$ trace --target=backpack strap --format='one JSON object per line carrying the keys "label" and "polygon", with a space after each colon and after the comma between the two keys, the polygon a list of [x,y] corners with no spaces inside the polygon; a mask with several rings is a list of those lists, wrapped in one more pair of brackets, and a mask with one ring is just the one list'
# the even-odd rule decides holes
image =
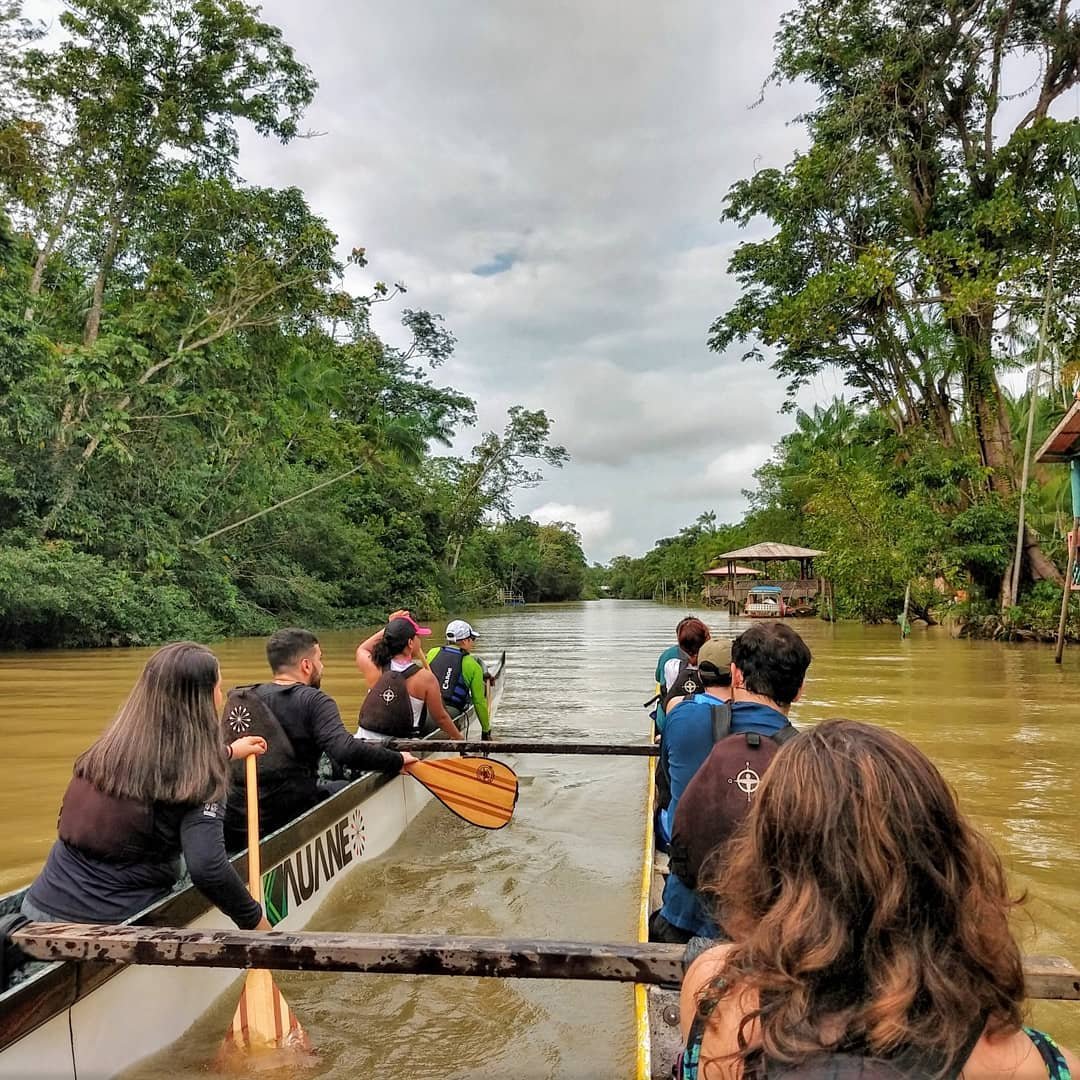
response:
{"label": "backpack strap", "polygon": [[713,744],[717,743],[731,734],[732,718],[731,701],[724,701],[710,707],[712,727]]}
{"label": "backpack strap", "polygon": [[798,734],[798,730],[789,722],[770,736],[778,745],[782,745]]}
{"label": "backpack strap", "polygon": [[414,661],[406,668],[395,671],[395,673],[403,679],[407,679],[420,670],[420,665]]}

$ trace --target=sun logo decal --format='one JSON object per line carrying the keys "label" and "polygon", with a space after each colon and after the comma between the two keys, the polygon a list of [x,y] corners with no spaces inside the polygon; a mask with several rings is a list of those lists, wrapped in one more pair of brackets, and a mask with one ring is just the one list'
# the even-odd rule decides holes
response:
{"label": "sun logo decal", "polygon": [[495,771],[489,764],[482,764],[477,768],[476,775],[478,780],[486,784],[492,784],[495,780]]}
{"label": "sun logo decal", "polygon": [[252,722],[252,716],[248,709],[242,705],[237,705],[232,708],[227,716],[226,722],[229,728],[237,735],[242,735],[250,729]]}
{"label": "sun logo decal", "polygon": [[388,705],[395,701],[396,695],[393,689],[387,688],[381,695],[383,701]]}
{"label": "sun logo decal", "polygon": [[364,852],[366,841],[366,835],[363,817],[358,809],[354,809],[348,816],[345,828],[345,841],[354,859],[360,858]]}

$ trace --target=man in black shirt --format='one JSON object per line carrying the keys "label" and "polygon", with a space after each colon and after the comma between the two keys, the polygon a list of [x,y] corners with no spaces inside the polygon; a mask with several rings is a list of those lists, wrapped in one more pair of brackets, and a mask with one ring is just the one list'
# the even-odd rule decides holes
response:
{"label": "man in black shirt", "polygon": [[[292,746],[287,762],[281,762],[281,755],[270,754],[258,763],[260,835],[264,837],[346,785],[347,781],[319,781],[317,768],[323,752],[336,764],[358,771],[381,771],[395,776],[403,766],[416,760],[413,755],[391,750],[374,741],[355,738],[344,726],[336,702],[319,688],[324,668],[320,644],[315,635],[303,629],[289,628],[277,631],[268,639],[266,650],[274,681],[257,685],[253,691],[268,707]],[[226,811],[226,842],[230,851],[246,847],[246,801],[243,790],[235,786],[240,774],[235,773]]]}

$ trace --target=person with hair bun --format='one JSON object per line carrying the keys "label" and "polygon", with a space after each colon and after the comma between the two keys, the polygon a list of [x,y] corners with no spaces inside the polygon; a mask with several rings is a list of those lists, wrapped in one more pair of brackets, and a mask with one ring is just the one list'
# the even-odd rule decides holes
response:
{"label": "person with hair bun", "polygon": [[210,650],[194,642],[177,642],[159,649],[147,662],[134,687],[106,732],[77,759],[59,814],[58,836],[43,868],[23,899],[22,913],[34,921],[108,923],[124,921],[169,894],[181,876],[181,854],[194,885],[242,929],[271,929],[268,921],[227,858],[223,832],[230,759],[266,752],[264,739],[247,735],[226,746],[218,715],[223,699],[218,661]]}
{"label": "person with hair bun", "polygon": [[779,749],[761,783],[748,817],[725,851],[716,879],[703,883],[732,942],[706,951],[690,966],[681,990],[681,1025],[686,1046],[678,1075],[684,1080],[734,1080],[738,1078],[957,1078],[968,1080],[1066,1080],[1079,1065],[1073,1053],[1058,1047],[1048,1035],[1023,1025],[1024,978],[1020,951],[1008,925],[1012,901],[1001,861],[989,842],[966,820],[942,775],[922,752],[894,733],[865,724],[838,719],[799,733]]}
{"label": "person with hair bun", "polygon": [[657,731],[662,732],[666,722],[666,715],[669,710],[665,704],[669,692],[686,672],[697,665],[699,649],[711,638],[711,632],[704,622],[696,617],[688,615],[677,624],[676,631],[677,644],[664,651],[658,659],[656,673],[659,701],[657,707],[655,721]]}
{"label": "person with hair bun", "polygon": [[449,739],[460,740],[464,738],[445,706],[438,681],[431,672],[419,638],[431,635],[431,630],[418,624],[406,609],[392,613],[386,626],[361,643],[356,650],[356,663],[368,686],[368,692],[361,705],[357,735],[359,739],[411,738],[430,733],[438,725]]}

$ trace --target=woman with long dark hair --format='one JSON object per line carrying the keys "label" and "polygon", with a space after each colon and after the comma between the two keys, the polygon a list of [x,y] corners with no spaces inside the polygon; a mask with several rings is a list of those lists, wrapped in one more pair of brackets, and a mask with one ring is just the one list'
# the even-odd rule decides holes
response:
{"label": "woman with long dark hair", "polygon": [[1001,861],[988,841],[965,819],[941,774],[921,751],[888,730],[839,719],[802,732],[782,746],[765,774],[745,825],[724,851],[718,876],[705,886],[733,943],[709,950],[693,963],[682,985],[681,1012],[686,1049],[680,1075],[686,1080],[751,1077],[990,1078],[1067,1078],[1078,1061],[1041,1032],[1023,1026],[1024,979],[1020,951],[1009,929],[1010,897]]}
{"label": "woman with long dark hair", "polygon": [[263,739],[246,737],[226,746],[219,717],[222,699],[219,665],[212,651],[197,643],[181,642],[165,646],[151,657],[108,730],[77,760],[61,807],[57,839],[40,874],[24,898],[22,912],[35,921],[119,923],[167,895],[181,876],[181,854],[195,886],[243,929],[270,929],[269,923],[228,860],[222,834],[229,759],[266,751]]}

